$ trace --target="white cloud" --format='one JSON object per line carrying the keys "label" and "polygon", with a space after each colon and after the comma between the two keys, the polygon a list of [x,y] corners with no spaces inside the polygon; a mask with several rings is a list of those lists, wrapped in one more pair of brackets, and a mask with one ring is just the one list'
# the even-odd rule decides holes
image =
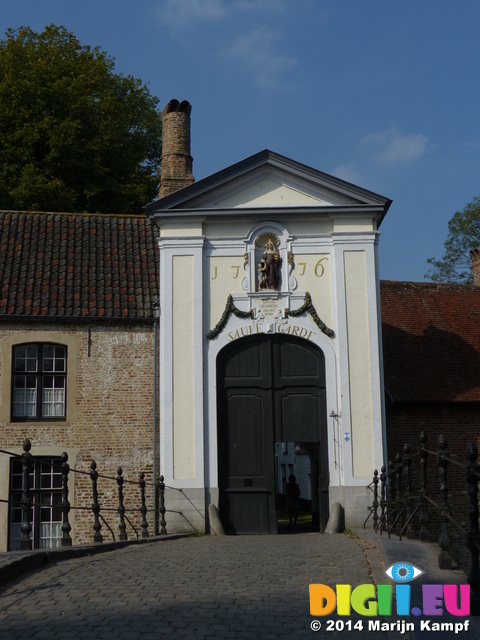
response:
{"label": "white cloud", "polygon": [[415,161],[427,152],[429,147],[429,142],[428,137],[422,134],[400,134],[395,127],[390,129],[372,134],[364,138],[362,142],[376,146],[381,148],[376,157],[377,161],[381,164],[385,165],[389,165],[397,163],[409,163]]}
{"label": "white cloud", "polygon": [[341,179],[354,184],[360,184],[361,178],[360,174],[356,167],[353,163],[349,163],[336,166],[331,172],[331,174]]}
{"label": "white cloud", "polygon": [[236,0],[232,3],[235,8],[246,11],[260,11],[283,11],[286,7],[285,0]]}
{"label": "white cloud", "polygon": [[177,27],[191,23],[191,24],[222,19],[238,11],[248,12],[253,11],[259,12],[264,11],[281,11],[285,9],[285,0],[166,0],[162,0],[159,4],[157,10],[160,21],[168,26]]}
{"label": "white cloud", "polygon": [[469,140],[465,142],[464,142],[462,146],[468,148],[473,148],[475,149],[480,148],[480,142],[475,140]]}
{"label": "white cloud", "polygon": [[276,41],[280,38],[280,34],[269,27],[264,26],[256,29],[245,35],[238,37],[231,47],[229,52],[231,57],[237,60],[249,68],[253,72],[256,82],[261,85],[276,85],[279,81],[279,77],[282,72],[296,65],[297,63],[296,59],[287,56],[279,52],[275,49]]}
{"label": "white cloud", "polygon": [[178,26],[186,23],[193,22],[214,20],[223,18],[227,12],[227,8],[224,0],[163,0],[158,7],[158,15],[161,22],[170,26]]}

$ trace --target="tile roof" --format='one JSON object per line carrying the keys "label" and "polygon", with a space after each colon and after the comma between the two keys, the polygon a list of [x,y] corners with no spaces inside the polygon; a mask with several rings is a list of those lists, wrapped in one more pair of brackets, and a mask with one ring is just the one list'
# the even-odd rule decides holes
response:
{"label": "tile roof", "polygon": [[158,262],[156,236],[156,228],[145,215],[78,214],[0,211],[0,315],[75,317],[99,317],[150,318],[154,316],[152,305],[158,297]]}
{"label": "tile roof", "polygon": [[469,402],[480,401],[480,287],[449,284],[384,281],[380,282],[385,386],[393,401],[420,402]]}

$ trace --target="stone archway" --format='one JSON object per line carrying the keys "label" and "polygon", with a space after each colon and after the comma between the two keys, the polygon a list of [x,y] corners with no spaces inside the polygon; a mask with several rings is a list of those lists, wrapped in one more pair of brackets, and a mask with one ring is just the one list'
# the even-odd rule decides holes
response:
{"label": "stone archway", "polygon": [[317,492],[319,508],[319,529],[324,530],[328,516],[328,457],[325,364],[323,352],[312,343],[287,335],[260,335],[236,341],[222,350],[217,357],[217,412],[219,495],[220,516],[227,533],[277,533],[277,524],[274,455],[274,442],[303,442],[317,453],[318,465],[317,482],[313,483]]}

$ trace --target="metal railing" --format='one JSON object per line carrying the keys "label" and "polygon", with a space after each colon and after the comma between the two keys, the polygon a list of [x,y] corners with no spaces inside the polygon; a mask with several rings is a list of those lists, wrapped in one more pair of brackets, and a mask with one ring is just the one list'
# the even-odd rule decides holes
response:
{"label": "metal railing", "polygon": [[[147,483],[143,472],[139,473],[137,481],[124,478],[122,469],[119,465],[116,477],[98,473],[96,461],[92,460],[89,471],[71,468],[68,462],[68,454],[63,452],[59,461],[50,459],[34,458],[30,452],[31,448],[31,441],[27,438],[23,444],[23,453],[19,454],[0,449],[0,453],[20,459],[22,470],[22,492],[20,502],[22,524],[21,529],[20,550],[32,550],[32,537],[31,509],[36,506],[36,495],[30,485],[30,476],[34,462],[50,465],[57,471],[61,472],[61,485],[62,536],[59,543],[64,548],[72,545],[70,514],[72,509],[83,511],[91,511],[93,515],[93,543],[103,543],[102,522],[108,530],[115,542],[115,533],[103,514],[107,512],[116,512],[118,516],[119,541],[128,540],[127,523],[134,532],[138,540],[140,535],[138,530],[130,520],[128,513],[139,513],[141,517],[141,538],[149,538],[147,515],[148,511],[145,498],[145,490],[147,486],[153,487],[153,483]],[[70,473],[89,476],[91,481],[92,501],[91,506],[70,504],[68,482]],[[115,481],[117,486],[118,504],[116,508],[103,506],[100,502],[98,488],[99,480]],[[161,476],[156,486],[158,491],[160,523],[160,535],[167,535],[165,515],[165,488],[164,477]],[[140,507],[126,508],[124,495],[124,488],[125,484],[138,486],[140,491]],[[10,493],[8,501],[0,498],[0,502],[17,505],[11,499]]]}
{"label": "metal railing", "polygon": [[[466,451],[467,463],[457,462],[454,455],[447,455],[447,439],[442,435],[438,436],[437,451],[427,448],[427,434],[422,430],[417,451],[413,455],[409,443],[404,445],[403,454],[397,453],[394,461],[389,461],[388,470],[384,464],[381,468],[380,475],[376,469],[369,487],[373,493],[373,501],[364,524],[371,518],[374,530],[381,534],[387,531],[389,538],[393,532],[401,539],[404,535],[412,539],[427,540],[431,535],[430,527],[429,506],[437,516],[439,528],[439,547],[438,565],[440,569],[451,569],[453,564],[450,552],[452,544],[450,529],[451,525],[459,532],[470,554],[471,560],[468,581],[473,590],[480,591],[480,569],[479,564],[480,540],[478,493],[478,484],[480,477],[480,466],[478,462],[478,448],[474,442],[468,444]],[[465,528],[452,514],[447,477],[449,465],[453,465],[464,472],[468,496],[468,511],[469,529]],[[428,457],[436,457],[439,485],[436,493],[428,490]],[[412,492],[412,466],[418,460],[418,466],[416,470],[419,490]]]}

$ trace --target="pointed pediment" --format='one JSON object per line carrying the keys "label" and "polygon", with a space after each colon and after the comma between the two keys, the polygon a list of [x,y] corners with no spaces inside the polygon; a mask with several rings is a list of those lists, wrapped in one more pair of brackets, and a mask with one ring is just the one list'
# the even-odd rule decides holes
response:
{"label": "pointed pediment", "polygon": [[232,194],[214,203],[214,206],[225,208],[267,206],[317,206],[325,203],[320,199],[294,188],[290,185],[282,183],[272,178],[265,178],[259,180],[254,184],[243,189],[238,190]]}
{"label": "pointed pediment", "polygon": [[191,214],[209,211],[213,213],[222,211],[275,209],[282,210],[305,209],[306,212],[322,209],[331,212],[348,210],[349,212],[370,210],[380,222],[390,204],[390,200],[379,195],[269,151],[266,150],[148,205],[147,212],[153,216],[173,216],[187,211]]}

